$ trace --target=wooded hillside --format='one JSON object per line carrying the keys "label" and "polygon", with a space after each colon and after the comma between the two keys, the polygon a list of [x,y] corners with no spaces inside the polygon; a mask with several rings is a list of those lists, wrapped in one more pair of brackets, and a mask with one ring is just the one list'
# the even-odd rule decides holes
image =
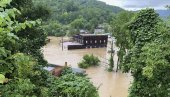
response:
{"label": "wooded hillside", "polygon": [[[54,35],[58,36],[65,34],[66,31],[64,31],[69,29],[70,33],[77,32],[80,29],[85,29],[91,31],[89,32],[93,32],[94,30],[98,25],[99,24],[108,23],[111,19],[112,16],[121,11],[123,11],[124,10],[120,8],[115,6],[108,5],[105,3],[100,1],[94,0],[47,0],[34,0],[35,4],[39,4],[40,3],[48,7],[51,11],[51,18],[46,23],[47,33],[48,31],[50,35]],[[65,27],[62,26],[64,25]],[[61,33],[59,34],[56,33]],[[76,31],[75,30],[76,28]]]}

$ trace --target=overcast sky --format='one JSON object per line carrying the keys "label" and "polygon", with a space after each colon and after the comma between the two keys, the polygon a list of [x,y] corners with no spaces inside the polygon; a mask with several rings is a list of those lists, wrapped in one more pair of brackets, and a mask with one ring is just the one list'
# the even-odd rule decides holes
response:
{"label": "overcast sky", "polygon": [[166,4],[167,5],[170,5],[170,0],[98,0],[101,1],[108,3],[106,4],[118,6],[127,10],[138,10],[142,8],[153,7],[151,8],[158,9],[165,9]]}

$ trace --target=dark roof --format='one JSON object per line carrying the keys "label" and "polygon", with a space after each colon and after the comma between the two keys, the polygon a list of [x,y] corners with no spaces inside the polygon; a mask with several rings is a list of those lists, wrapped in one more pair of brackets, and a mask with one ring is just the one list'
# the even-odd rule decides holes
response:
{"label": "dark roof", "polygon": [[80,34],[80,36],[107,36],[109,35],[103,34]]}

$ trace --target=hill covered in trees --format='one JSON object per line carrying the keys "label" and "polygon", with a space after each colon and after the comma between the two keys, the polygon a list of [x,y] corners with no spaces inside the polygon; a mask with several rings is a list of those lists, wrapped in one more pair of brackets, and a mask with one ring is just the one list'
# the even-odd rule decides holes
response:
{"label": "hill covered in trees", "polygon": [[112,16],[121,11],[123,11],[124,10],[120,8],[115,6],[108,5],[105,3],[100,1],[94,0],[49,0],[34,0],[35,5],[36,4],[40,3],[46,5],[51,11],[51,18],[45,24],[47,29],[46,29],[49,34],[50,35],[54,35],[59,36],[65,34],[68,30],[69,32],[67,33],[76,33],[80,30],[78,29],[85,29],[91,32],[95,31],[94,30],[98,25],[99,24],[108,23],[111,19]]}

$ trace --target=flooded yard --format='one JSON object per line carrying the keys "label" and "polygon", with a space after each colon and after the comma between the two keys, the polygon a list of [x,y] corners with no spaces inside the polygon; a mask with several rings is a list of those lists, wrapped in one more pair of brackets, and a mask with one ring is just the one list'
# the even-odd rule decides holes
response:
{"label": "flooded yard", "polygon": [[[109,72],[106,70],[107,64],[107,59],[109,59],[109,54],[108,56],[107,49],[109,48],[94,48],[86,49],[70,50],[68,51],[65,47],[63,51],[62,50],[60,43],[60,39],[62,38],[53,37],[49,37],[51,40],[43,49],[44,56],[46,60],[50,63],[61,65],[64,65],[65,62],[68,62],[68,66],[69,65],[73,67],[78,67],[77,63],[79,63],[82,59],[83,55],[88,54],[92,54],[99,57],[101,61],[101,65],[97,67],[91,67],[87,69],[86,70],[86,74],[87,72],[88,76],[95,86],[98,87],[100,86],[99,91],[99,93],[100,97],[127,97],[128,93],[128,89],[132,80],[132,76],[131,78],[130,74],[125,74],[121,72]],[[114,59],[115,64],[117,60],[117,56],[115,54]]]}

